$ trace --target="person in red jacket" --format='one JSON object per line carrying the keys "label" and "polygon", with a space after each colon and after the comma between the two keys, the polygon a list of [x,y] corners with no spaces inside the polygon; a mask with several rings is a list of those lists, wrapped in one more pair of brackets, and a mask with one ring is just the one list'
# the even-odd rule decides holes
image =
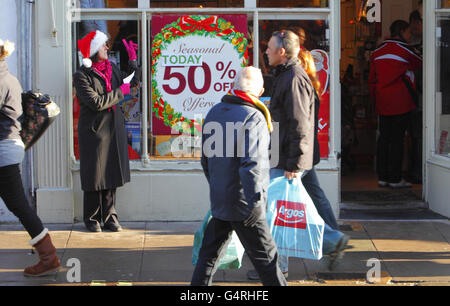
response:
{"label": "person in red jacket", "polygon": [[369,80],[369,87],[371,96],[375,101],[377,114],[379,115],[379,136],[377,146],[377,173],[379,180],[379,186],[384,187],[401,188],[412,186],[402,178],[402,164],[404,135],[410,119],[410,112],[416,108],[413,94],[416,82],[414,72],[422,66],[422,58],[407,43],[411,37],[410,26],[406,21],[397,20],[390,26],[391,37],[387,39],[372,53]]}

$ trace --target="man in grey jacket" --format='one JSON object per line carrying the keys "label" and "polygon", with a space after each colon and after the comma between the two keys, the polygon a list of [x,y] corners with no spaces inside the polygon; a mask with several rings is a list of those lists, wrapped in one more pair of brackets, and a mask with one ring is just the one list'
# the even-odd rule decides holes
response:
{"label": "man in grey jacket", "polygon": [[191,285],[211,285],[213,276],[218,266],[220,255],[224,252],[233,230],[236,232],[264,285],[272,286],[279,285],[286,285],[286,281],[278,266],[278,251],[269,230],[265,215],[269,177],[269,151],[270,133],[272,129],[270,115],[266,107],[258,99],[263,91],[263,79],[260,69],[248,67],[242,70],[236,78],[233,90],[211,109],[206,118],[203,126],[202,145],[203,145],[201,163],[210,187],[210,194],[212,218],[206,228],[196,267],[193,274]]}

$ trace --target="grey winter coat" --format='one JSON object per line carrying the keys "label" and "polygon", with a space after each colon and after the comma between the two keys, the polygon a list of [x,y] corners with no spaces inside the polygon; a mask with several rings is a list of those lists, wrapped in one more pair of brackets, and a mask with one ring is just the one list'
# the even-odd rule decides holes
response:
{"label": "grey winter coat", "polygon": [[[127,135],[125,127],[125,120],[121,109],[118,104],[124,97],[120,87],[126,74],[120,72],[116,65],[112,64],[111,91],[107,93],[105,80],[92,68],[81,67],[74,75],[73,80],[80,106],[80,115],[78,123],[78,130],[80,157],[80,174],[82,191],[100,191],[119,187],[130,181],[130,172],[128,152]],[[115,110],[110,107],[116,105]]]}

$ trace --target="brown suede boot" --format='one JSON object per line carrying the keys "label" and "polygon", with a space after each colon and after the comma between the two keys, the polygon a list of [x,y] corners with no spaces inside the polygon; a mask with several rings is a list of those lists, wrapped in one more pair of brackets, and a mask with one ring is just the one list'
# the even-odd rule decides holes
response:
{"label": "brown suede boot", "polygon": [[24,271],[24,275],[34,277],[48,275],[59,271],[61,266],[58,258],[56,253],[56,249],[53,244],[51,240],[50,236],[47,232],[44,237],[37,242],[34,246],[38,253],[40,260],[35,266],[27,267]]}

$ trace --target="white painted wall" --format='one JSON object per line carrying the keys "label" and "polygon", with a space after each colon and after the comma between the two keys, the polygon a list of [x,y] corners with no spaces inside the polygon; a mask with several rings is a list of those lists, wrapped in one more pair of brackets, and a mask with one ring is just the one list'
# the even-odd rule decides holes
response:
{"label": "white painted wall", "polygon": [[[18,34],[17,32],[18,24],[17,26],[16,0],[0,0],[0,19],[2,24],[0,27],[0,39],[4,40],[4,41],[8,40],[16,43]],[[3,201],[0,198],[0,222],[18,222],[17,218],[7,209]],[[8,66],[9,71],[13,74],[17,76],[18,67],[17,52],[14,52],[11,56],[6,59]]]}
{"label": "white painted wall", "polygon": [[427,199],[430,205],[431,210],[440,214],[447,217],[450,217],[450,207],[449,203],[450,195],[450,189],[448,188],[450,179],[450,168],[437,165],[428,162],[427,167]]}

